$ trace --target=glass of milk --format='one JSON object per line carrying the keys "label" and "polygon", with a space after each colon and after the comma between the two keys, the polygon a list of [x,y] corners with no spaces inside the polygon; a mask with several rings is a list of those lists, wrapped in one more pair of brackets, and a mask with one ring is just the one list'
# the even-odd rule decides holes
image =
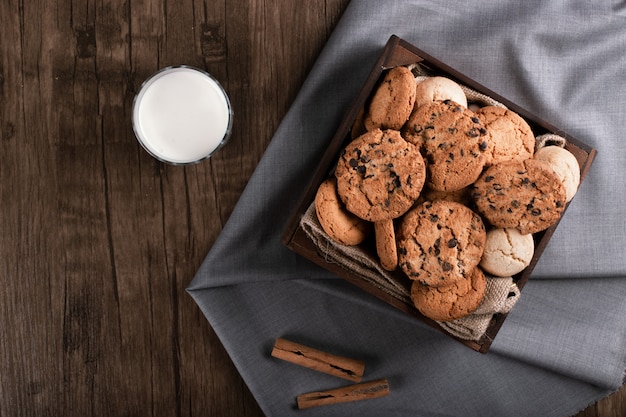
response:
{"label": "glass of milk", "polygon": [[231,134],[233,114],[228,96],[218,81],[205,71],[189,66],[172,66],[161,69],[144,81],[133,102],[132,119],[133,129],[138,140],[145,150],[158,160],[175,165],[184,165],[193,164],[209,157],[226,143]]}

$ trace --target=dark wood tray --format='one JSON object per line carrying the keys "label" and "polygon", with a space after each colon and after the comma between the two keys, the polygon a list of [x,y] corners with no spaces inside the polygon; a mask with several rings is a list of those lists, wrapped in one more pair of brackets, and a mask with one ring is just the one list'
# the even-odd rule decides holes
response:
{"label": "dark wood tray", "polygon": [[[567,139],[566,148],[576,156],[580,166],[581,182],[585,177],[596,154],[596,150],[515,104],[398,37],[393,34],[388,41],[381,54],[355,100],[346,113],[335,134],[331,139],[325,152],[299,203],[290,218],[282,237],[283,243],[292,250],[400,310],[428,324],[473,349],[485,354],[506,318],[506,314],[495,314],[484,336],[478,341],[463,340],[450,335],[435,322],[423,316],[413,305],[400,300],[375,287],[354,273],[334,263],[327,262],[300,226],[301,218],[314,199],[319,186],[328,176],[335,164],[340,152],[351,140],[351,129],[359,112],[365,105],[381,79],[384,71],[392,67],[417,63],[427,69],[431,74],[445,76],[465,85],[498,101],[517,113],[529,123],[536,136],[547,133],[555,133]],[[535,253],[529,266],[513,278],[521,292],[559,223],[535,235]],[[398,281],[410,289],[411,281],[399,270],[395,272]]]}

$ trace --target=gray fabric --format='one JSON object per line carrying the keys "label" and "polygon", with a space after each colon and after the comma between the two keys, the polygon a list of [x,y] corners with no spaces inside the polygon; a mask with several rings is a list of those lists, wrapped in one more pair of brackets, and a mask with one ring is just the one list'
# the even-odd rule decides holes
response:
{"label": "gray fabric", "polygon": [[[360,358],[366,361],[365,381],[387,376],[392,394],[386,398],[307,410],[306,415],[333,416],[568,416],[621,386],[626,362],[626,213],[623,202],[626,192],[626,53],[626,6],[623,2],[545,1],[396,1],[352,0],[264,155],[231,217],[188,289],[220,338],[267,416],[302,415],[294,407],[296,394],[342,386],[344,381],[278,361],[269,355],[275,338],[281,336],[339,354]],[[481,355],[392,308],[287,250],[280,242],[281,231],[342,116],[391,34],[394,33],[599,150],[596,161],[561,223],[528,284],[486,355]]]}

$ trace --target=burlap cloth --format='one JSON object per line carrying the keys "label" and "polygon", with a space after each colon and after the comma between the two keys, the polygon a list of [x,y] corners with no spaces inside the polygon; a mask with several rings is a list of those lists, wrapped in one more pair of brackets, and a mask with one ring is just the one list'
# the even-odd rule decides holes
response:
{"label": "burlap cloth", "polygon": [[[349,271],[355,276],[400,301],[411,304],[411,298],[406,286],[401,284],[395,276],[382,268],[376,255],[359,246],[348,246],[336,242],[327,235],[318,220],[313,202],[301,219],[300,225],[317,248],[319,252],[327,262],[337,264]],[[498,277],[486,276],[487,280],[485,295],[481,304],[471,315],[448,322],[437,322],[445,331],[458,338],[476,341],[480,340],[488,328],[494,315],[500,313],[508,313],[520,297],[520,291],[511,277]],[[466,86],[460,85],[469,101],[486,105],[505,107],[504,105],[493,99]],[[553,134],[547,134],[536,137],[536,150],[548,145],[564,147],[566,141],[563,137]],[[412,70],[418,83],[431,76],[424,73],[419,66],[412,66]]]}

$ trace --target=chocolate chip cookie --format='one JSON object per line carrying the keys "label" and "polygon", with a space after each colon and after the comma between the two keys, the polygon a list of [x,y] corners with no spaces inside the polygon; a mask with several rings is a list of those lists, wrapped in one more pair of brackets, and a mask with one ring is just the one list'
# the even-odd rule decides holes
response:
{"label": "chocolate chip cookie", "polygon": [[368,111],[365,117],[364,123],[367,130],[372,130],[378,128],[399,130],[407,120],[413,109],[416,95],[416,82],[414,76],[408,68],[400,66],[389,70],[371,100]]}
{"label": "chocolate chip cookie", "polygon": [[532,129],[524,119],[516,113],[508,109],[496,106],[485,106],[475,112],[484,124],[488,132],[489,137],[488,144],[488,148],[485,154],[487,157],[486,165],[491,165],[512,160],[524,160],[532,157],[534,152],[535,144],[535,138]]}
{"label": "chocolate chip cookie", "polygon": [[339,195],[349,211],[363,219],[373,222],[395,218],[405,213],[414,203],[421,191],[425,181],[425,163],[418,149],[403,139],[398,131],[377,129],[362,135],[348,144],[341,153],[335,172]]}
{"label": "chocolate chip cookie", "polygon": [[376,249],[381,265],[385,270],[392,271],[396,269],[398,264],[398,260],[395,230],[393,219],[388,220],[385,220],[374,223],[374,227],[376,244]]}
{"label": "chocolate chip cookie", "polygon": [[476,310],[484,298],[486,286],[486,278],[480,267],[476,267],[469,272],[467,278],[458,281],[451,285],[439,287],[426,286],[418,281],[413,282],[411,289],[411,298],[416,308],[425,316],[433,320],[440,321],[448,321],[458,319],[467,316]]}
{"label": "chocolate chip cookie", "polygon": [[476,204],[477,209],[489,223],[496,227],[503,228],[515,228],[523,234],[539,232],[546,229],[558,221],[565,207],[566,201],[566,190],[556,173],[542,162],[532,159],[522,161],[512,161],[490,166],[480,177],[473,186],[472,197]]}
{"label": "chocolate chip cookie", "polygon": [[435,102],[421,106],[413,112],[402,130],[403,137],[409,142],[421,146],[428,164],[429,179],[428,184],[430,188],[442,191],[453,191],[466,187],[475,181],[483,170],[486,160],[485,152],[488,148],[488,138],[487,131],[482,123],[475,113],[452,101],[447,100],[442,102]]}
{"label": "chocolate chip cookie", "polygon": [[336,178],[329,178],[322,183],[318,189],[315,199],[315,205],[317,217],[324,231],[328,234],[330,238],[339,243],[352,246],[360,244],[367,236],[370,232],[372,227],[370,223],[347,211],[337,194]]}
{"label": "chocolate chip cookie", "polygon": [[470,273],[479,263],[483,253],[486,237],[486,231],[480,216],[464,205],[449,201],[440,200],[432,202],[428,201],[412,209],[404,216],[397,232],[398,245],[399,266],[410,279],[418,281],[425,285],[436,287],[451,285],[460,280],[467,279]]}

